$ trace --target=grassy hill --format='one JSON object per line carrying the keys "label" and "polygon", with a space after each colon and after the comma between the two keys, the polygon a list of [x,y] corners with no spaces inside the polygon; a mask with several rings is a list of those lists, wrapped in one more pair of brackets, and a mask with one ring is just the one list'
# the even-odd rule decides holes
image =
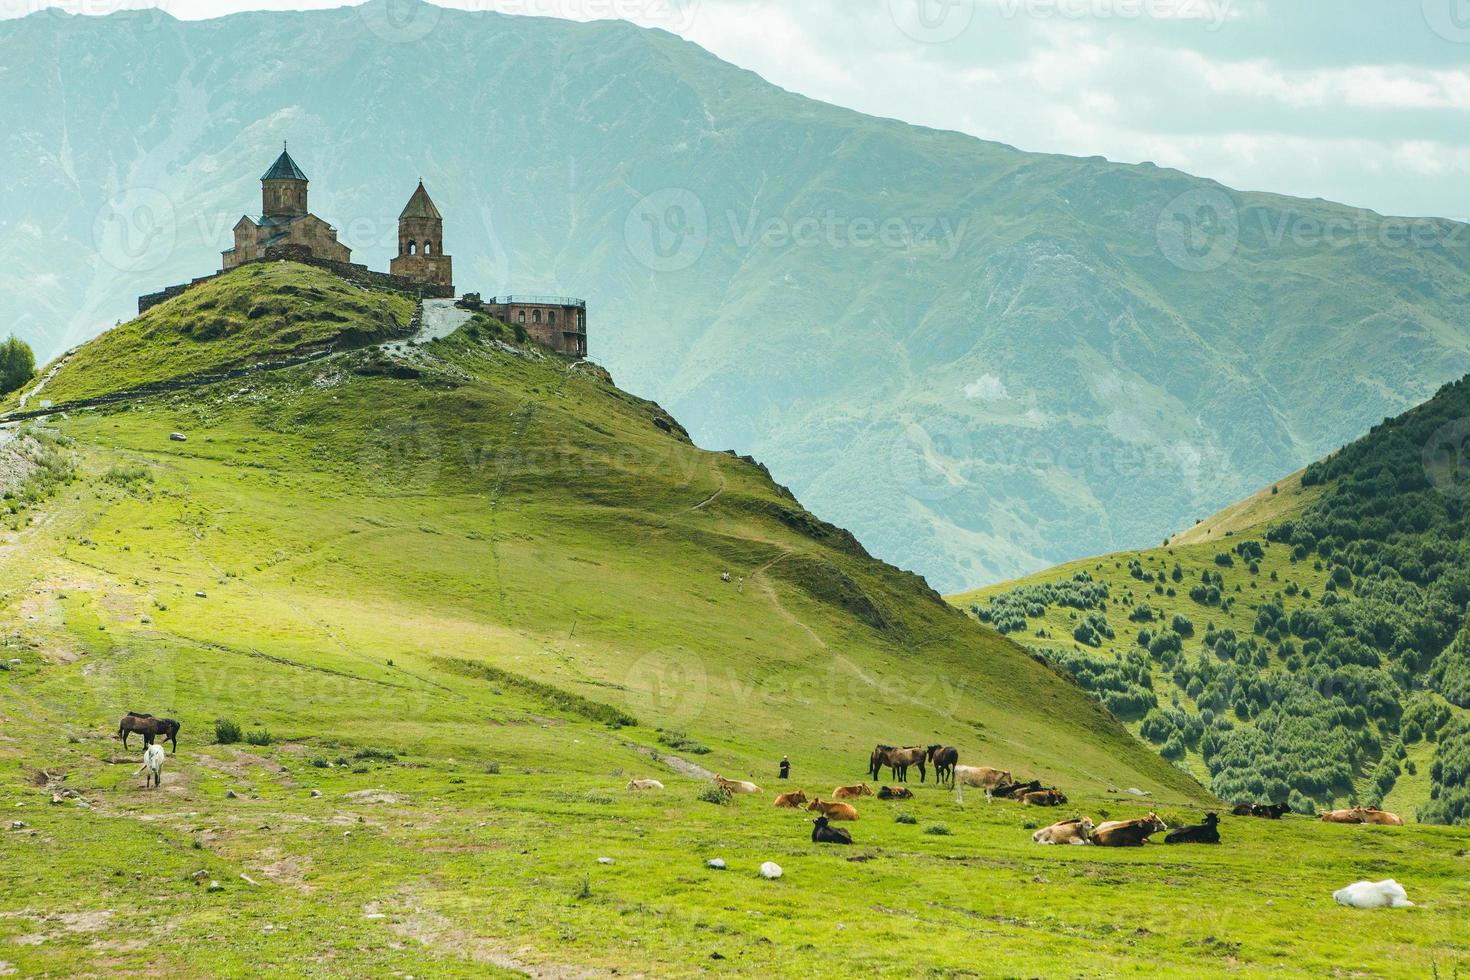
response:
{"label": "grassy hill", "polygon": [[[186,976],[536,975],[860,972],[875,975],[1096,972],[1191,976],[1228,967],[1246,972],[1422,971],[1454,963],[1468,943],[1462,838],[1443,828],[1376,833],[1305,823],[1232,822],[1220,850],[1035,848],[1028,829],[1074,811],[1119,818],[1158,808],[1172,825],[1195,819],[1210,801],[1200,788],[1014,644],[949,608],[917,578],[872,560],[849,534],[814,519],[753,462],[697,449],[657,405],[621,393],[601,371],[516,342],[504,326],[479,317],[445,340],[353,351],[302,366],[52,420],[9,442],[52,460],[51,477],[10,500],[16,529],[1,537],[0,803],[9,815],[0,883],[0,971],[39,976],[164,971]],[[789,753],[796,785],[815,793],[858,779],[874,741],[953,741],[965,757],[1061,783],[1073,801],[1060,815],[914,785],[918,798],[896,806],[863,799],[851,854],[812,846],[808,816],[771,807],[775,760]],[[145,791],[111,732],[126,708],[179,718],[184,728],[161,790]],[[1350,933],[1329,891],[1365,874],[1405,879],[1420,908]],[[708,770],[763,782],[764,796],[708,803]],[[266,362],[278,354],[279,334],[245,325],[235,340]],[[130,387],[125,329],[108,346],[109,384]],[[60,390],[93,390],[94,379],[67,377],[94,354],[84,350],[54,378]],[[191,294],[194,303],[241,287],[245,272]],[[630,777],[662,779],[667,790],[638,796],[622,788]],[[775,883],[754,873],[768,859],[785,868]],[[1278,873],[1283,852],[1301,862],[1289,880]]]}
{"label": "grassy hill", "polygon": [[1379,803],[1425,821],[1470,824],[1470,801],[1464,779],[1470,757],[1470,641],[1465,614],[1470,582],[1464,569],[1470,546],[1460,449],[1464,419],[1470,415],[1470,381],[1459,381],[1400,418],[1386,421],[1358,442],[1151,549],[1076,562],[1033,577],[957,598],[973,615],[1024,641],[1049,661],[1069,671],[1131,727],[1226,798],[1289,800],[1300,812],[1337,802]]}

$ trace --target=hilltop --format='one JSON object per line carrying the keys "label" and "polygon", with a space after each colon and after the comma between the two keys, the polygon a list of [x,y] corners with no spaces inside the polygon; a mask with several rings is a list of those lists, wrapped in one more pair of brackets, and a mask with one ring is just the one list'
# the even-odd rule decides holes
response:
{"label": "hilltop", "polygon": [[[586,296],[598,313],[592,353],[625,387],[665,404],[700,442],[758,457],[819,516],[853,530],[874,553],[955,592],[1087,555],[1147,544],[1297,469],[1470,371],[1470,229],[1443,220],[1405,221],[1338,204],[1239,191],[1166,168],[1050,155],[862,115],[786,92],[667,33],[616,22],[577,23],[375,0],[359,7],[181,22],[155,10],[73,18],[50,10],[0,24],[0,98],[15,114],[0,138],[8,183],[0,208],[0,308],[43,357],[76,344],[130,311],[137,291],[206,273],[255,188],[260,165],[286,138],[314,183],[314,210],[335,222],[359,259],[378,269],[390,262],[401,192],[421,175],[433,188],[461,281]],[[281,53],[262,73],[260,51]]]}
{"label": "hilltop", "polygon": [[1460,449],[1470,402],[1470,378],[1447,386],[1422,406],[1380,425],[1351,445],[1172,538],[1163,547],[1074,562],[1026,579],[958,597],[956,602],[1066,670],[1167,757],[1189,767],[1218,794],[1229,799],[1289,800],[1299,812],[1346,801],[1381,804],[1431,822],[1470,823],[1464,776],[1470,753],[1470,686],[1466,608],[1470,586],[1464,570],[1470,547]]}

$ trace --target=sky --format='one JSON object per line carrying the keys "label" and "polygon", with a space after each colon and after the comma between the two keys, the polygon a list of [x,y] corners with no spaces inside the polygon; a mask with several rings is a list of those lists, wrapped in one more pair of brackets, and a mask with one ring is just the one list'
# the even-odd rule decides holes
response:
{"label": "sky", "polygon": [[[672,31],[786,89],[858,110],[1008,143],[1024,149],[1157,163],[1220,180],[1233,187],[1325,198],[1393,214],[1446,216],[1470,221],[1470,0],[437,0],[442,6],[586,20],[616,17]],[[158,7],[187,20],[249,9],[303,9],[349,5],[331,0],[0,0],[0,18],[51,6],[82,14],[105,14],[124,7]],[[410,6],[422,0],[373,0]]]}

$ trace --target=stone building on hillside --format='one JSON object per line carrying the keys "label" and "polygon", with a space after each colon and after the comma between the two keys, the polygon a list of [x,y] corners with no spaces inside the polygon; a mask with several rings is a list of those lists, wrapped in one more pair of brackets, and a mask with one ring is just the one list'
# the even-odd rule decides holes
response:
{"label": "stone building on hillside", "polygon": [[[296,262],[318,267],[366,288],[391,290],[422,300],[452,300],[455,296],[453,260],[444,250],[444,219],[421,180],[399,217],[398,252],[386,274],[352,262],[350,249],[338,241],[335,227],[308,211],[308,179],[283,146],[281,155],[262,177],[262,213],[260,218],[242,217],[233,230],[235,247],[223,252],[222,271],[138,297],[138,309],[141,314],[231,270],[253,263]],[[470,293],[459,302],[461,308],[484,313],[511,325],[522,338],[533,340],[557,352],[577,358],[588,356],[587,302],[571,297],[512,294],[483,300],[478,293]]]}
{"label": "stone building on hillside", "polygon": [[443,252],[443,218],[421,181],[399,218],[398,255],[391,261],[389,273],[418,281],[453,288],[452,258]]}
{"label": "stone building on hillside", "polygon": [[234,228],[234,247],[223,252],[223,272],[241,265],[262,260],[271,247],[292,245],[304,247],[317,259],[346,264],[350,263],[351,251],[338,242],[336,228],[308,211],[308,179],[283,147],[283,153],[262,177],[262,216],[257,220],[244,215]]}

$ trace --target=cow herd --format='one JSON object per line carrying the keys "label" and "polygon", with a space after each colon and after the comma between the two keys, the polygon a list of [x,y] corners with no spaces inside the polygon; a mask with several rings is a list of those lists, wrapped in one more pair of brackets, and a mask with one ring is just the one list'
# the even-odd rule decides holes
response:
{"label": "cow herd", "polygon": [[[910,769],[916,768],[923,783],[932,767],[936,786],[982,789],[988,800],[1009,799],[1028,806],[1055,807],[1067,805],[1067,796],[1058,788],[1034,779],[1017,779],[1011,771],[992,767],[960,765],[958,749],[948,745],[904,746],[878,744],[869,755],[867,773],[875,782],[881,779],[885,767],[896,784],[906,782]],[[1087,816],[1076,816],[1033,832],[1033,843],[1045,845],[1087,845],[1107,847],[1139,847],[1163,833],[1163,844],[1221,844],[1218,813],[1206,813],[1200,824],[1171,828],[1154,812],[1141,817],[1097,823]],[[833,824],[860,819],[855,801],[869,796],[886,801],[914,799],[914,793],[905,785],[881,785],[876,791],[865,782],[835,787],[826,799],[797,790],[780,793],[774,800],[775,808],[801,810],[815,814],[811,838],[814,843],[851,845],[852,833]],[[1403,826],[1401,818],[1374,807],[1359,807],[1322,813],[1319,818],[1328,822]],[[1291,810],[1286,804],[1238,803],[1231,808],[1233,815],[1278,820]],[[714,784],[729,795],[762,793],[755,783],[714,775]],[[663,788],[656,780],[633,780],[628,789]]]}

